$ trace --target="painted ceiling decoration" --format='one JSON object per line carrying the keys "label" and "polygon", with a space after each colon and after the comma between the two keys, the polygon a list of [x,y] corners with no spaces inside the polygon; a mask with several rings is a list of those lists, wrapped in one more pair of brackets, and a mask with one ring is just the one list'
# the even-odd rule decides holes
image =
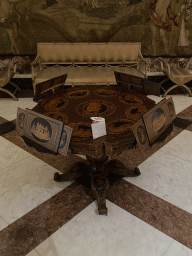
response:
{"label": "painted ceiling decoration", "polygon": [[142,42],[142,55],[147,56],[192,56],[192,48],[191,44],[192,38],[192,0],[0,0],[0,36],[2,40],[0,40],[0,55],[32,55],[36,54],[36,44],[39,42]]}

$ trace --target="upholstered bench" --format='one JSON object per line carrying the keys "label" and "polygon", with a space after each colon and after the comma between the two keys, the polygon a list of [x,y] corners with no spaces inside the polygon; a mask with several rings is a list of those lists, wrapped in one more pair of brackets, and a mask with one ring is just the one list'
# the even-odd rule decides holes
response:
{"label": "upholstered bench", "polygon": [[[37,55],[35,60],[32,64],[32,75],[34,94],[36,90],[36,84],[67,73],[67,79],[65,85],[72,85],[101,84],[109,85],[112,84],[116,84],[114,73],[114,71],[141,77],[147,77],[147,64],[143,58],[141,52],[141,43],[37,43]],[[144,63],[145,67],[144,73],[139,70],[138,67],[141,61]],[[37,65],[40,67],[37,73],[37,67]]]}

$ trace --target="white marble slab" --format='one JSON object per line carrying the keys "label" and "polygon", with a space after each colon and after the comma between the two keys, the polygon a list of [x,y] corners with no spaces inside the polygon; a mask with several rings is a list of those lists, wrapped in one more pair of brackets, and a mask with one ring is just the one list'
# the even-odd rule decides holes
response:
{"label": "white marble slab", "polygon": [[22,149],[4,138],[0,136],[0,170],[1,170],[8,167],[12,165],[14,165],[20,161],[27,158],[31,156],[31,154]]}
{"label": "white marble slab", "polygon": [[7,227],[8,225],[0,216],[0,231]]}
{"label": "white marble slab", "polygon": [[185,95],[171,95],[169,96],[169,95],[165,98],[169,98],[171,96],[172,96],[174,103],[176,111],[176,115],[177,114],[185,109],[191,105],[192,105],[192,97],[188,97],[190,96],[187,94]]}
{"label": "white marble slab", "polygon": [[166,252],[166,253],[161,256],[192,256],[192,250],[180,243],[176,241],[173,241],[173,242]]}
{"label": "white marble slab", "polygon": [[173,139],[160,149],[162,151],[166,153],[182,159],[186,161],[192,162],[192,132],[187,130],[185,130],[183,131]]}
{"label": "white marble slab", "polygon": [[155,101],[157,105],[162,99],[163,101],[163,97],[159,96],[160,97],[153,95],[147,95],[148,99],[149,97],[150,99]]}
{"label": "white marble slab", "polygon": [[41,256],[34,250],[31,251],[31,252],[26,255],[27,256]]}
{"label": "white marble slab", "polygon": [[77,154],[76,155],[85,160],[86,160],[86,156],[85,155]]}
{"label": "white marble slab", "polygon": [[16,119],[17,113],[17,107],[23,108],[23,109],[27,108],[31,109],[37,105],[37,103],[32,100],[34,99],[30,98],[19,98],[18,101],[14,101],[13,99],[9,98],[1,98],[0,101],[0,116],[10,121],[14,119]]}
{"label": "white marble slab", "polygon": [[[170,97],[174,98],[173,99],[174,105],[175,105],[176,113],[177,114],[185,109],[191,105],[192,105],[192,97],[190,97],[187,95],[170,95],[166,96],[166,100],[167,99]],[[160,97],[152,95],[148,95],[148,99],[149,98],[155,101],[157,105],[159,102],[165,98],[161,97]]]}
{"label": "white marble slab", "polygon": [[137,177],[128,177],[124,178],[124,179],[137,186],[155,195],[192,214],[192,163],[188,162],[165,153],[161,151],[158,151],[150,157],[139,166],[141,173],[141,175]]}
{"label": "white marble slab", "polygon": [[94,202],[76,216],[69,222],[62,227],[37,247],[34,249],[42,256],[61,256],[65,255],[70,256],[125,256],[129,255],[132,256],[162,256],[171,244],[173,240],[161,232],[132,215],[119,207],[108,201],[107,200],[107,205],[109,212],[108,216],[100,216],[95,213],[96,205]]}
{"label": "white marble slab", "polygon": [[0,171],[0,215],[6,222],[10,224],[31,210],[51,197],[72,183],[72,181],[68,181],[59,183],[53,180],[53,175],[57,170],[42,161],[32,156],[28,158],[23,160]]}

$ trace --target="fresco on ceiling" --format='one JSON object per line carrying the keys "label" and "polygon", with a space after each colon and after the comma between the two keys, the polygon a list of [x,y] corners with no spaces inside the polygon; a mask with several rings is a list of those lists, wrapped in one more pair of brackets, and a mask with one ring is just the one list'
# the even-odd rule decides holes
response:
{"label": "fresco on ceiling", "polygon": [[17,55],[25,55],[36,54],[36,44],[39,42],[142,42],[142,54],[145,56],[192,56],[192,48],[191,44],[192,40],[192,0],[0,0],[0,55],[6,55],[10,54]]}

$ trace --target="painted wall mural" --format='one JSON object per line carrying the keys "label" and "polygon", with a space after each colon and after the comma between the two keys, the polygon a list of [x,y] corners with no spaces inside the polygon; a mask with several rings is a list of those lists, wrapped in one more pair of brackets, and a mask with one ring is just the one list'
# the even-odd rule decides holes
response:
{"label": "painted wall mural", "polygon": [[0,0],[0,55],[32,55],[36,54],[36,46],[37,42],[138,42],[142,42],[142,52],[144,56],[192,56],[192,0]]}

